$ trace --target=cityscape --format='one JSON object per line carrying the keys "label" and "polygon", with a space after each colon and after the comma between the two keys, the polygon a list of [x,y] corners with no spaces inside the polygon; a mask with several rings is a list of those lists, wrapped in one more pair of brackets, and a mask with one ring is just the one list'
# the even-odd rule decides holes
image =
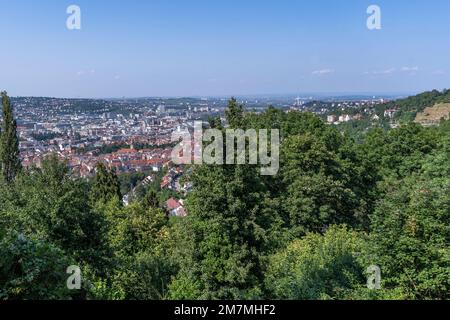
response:
{"label": "cityscape", "polygon": [[[193,129],[195,121],[206,121],[211,117],[220,116],[223,120],[228,99],[210,98],[132,99],[108,100],[39,98],[12,98],[17,116],[22,160],[25,167],[38,164],[47,156],[56,153],[63,159],[67,160],[72,170],[83,177],[93,174],[96,163],[104,161],[109,167],[113,167],[119,172],[159,170],[170,161],[171,139],[173,131],[186,128]],[[333,102],[316,100],[312,96],[305,99],[297,98],[293,101],[279,98],[268,100],[240,100],[250,112],[261,113],[270,105],[274,104],[286,112],[292,111],[311,112],[325,118],[329,124],[337,124],[365,118],[372,116],[379,119],[375,112],[375,106],[387,102],[385,98],[370,98],[345,100],[338,98]],[[360,110],[356,115],[334,115],[335,111]],[[389,110],[383,115],[389,118],[393,118],[395,110]]]}
{"label": "cityscape", "polygon": [[[317,317],[329,312],[334,316],[362,315],[388,301],[414,314],[428,301],[450,302],[450,85],[449,0],[421,1],[356,0],[214,1],[109,1],[1,0],[0,97],[0,311],[9,309],[15,316],[41,307],[58,316],[93,314],[104,317],[105,310],[128,317],[138,312],[160,319],[288,319],[288,311],[295,314],[309,309]],[[362,313],[351,311],[362,305]]]}

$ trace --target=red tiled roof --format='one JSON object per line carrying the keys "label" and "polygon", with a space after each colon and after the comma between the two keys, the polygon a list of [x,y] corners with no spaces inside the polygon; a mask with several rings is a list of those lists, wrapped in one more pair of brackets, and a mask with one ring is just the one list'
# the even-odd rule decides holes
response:
{"label": "red tiled roof", "polygon": [[117,153],[122,154],[136,153],[136,150],[134,149],[121,149],[117,151]]}
{"label": "red tiled roof", "polygon": [[130,163],[133,165],[143,165],[141,166],[148,165],[153,165],[163,163],[162,159],[152,159],[148,160],[130,160]]}
{"label": "red tiled roof", "polygon": [[170,199],[166,202],[166,206],[168,210],[174,210],[180,207],[181,207],[181,205],[176,199],[172,198]]}

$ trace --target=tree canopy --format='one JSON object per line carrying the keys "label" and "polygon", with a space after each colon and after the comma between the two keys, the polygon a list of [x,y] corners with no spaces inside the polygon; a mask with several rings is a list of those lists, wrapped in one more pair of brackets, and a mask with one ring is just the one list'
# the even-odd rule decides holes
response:
{"label": "tree canopy", "polygon": [[[171,217],[164,203],[169,197],[156,183],[138,193],[127,206],[122,202],[121,181],[128,183],[137,177],[122,177],[101,163],[97,165],[94,178],[86,179],[74,176],[66,163],[55,155],[45,159],[40,166],[21,169],[15,123],[9,98],[3,93],[3,122],[0,141],[0,257],[0,299],[358,299],[449,299],[450,285],[450,121],[442,121],[440,126],[425,128],[413,123],[406,123],[396,129],[363,131],[357,141],[312,114],[299,112],[285,112],[271,107],[259,114],[248,112],[234,98],[230,100],[225,123],[219,118],[210,119],[209,126],[223,132],[227,126],[234,129],[280,129],[280,171],[275,176],[261,176],[258,165],[248,164],[193,166],[187,178],[194,188],[183,198],[188,214],[187,218]],[[83,275],[82,290],[68,290],[66,268],[71,265],[79,266]],[[366,269],[374,264],[381,269],[381,290],[368,290]],[[425,101],[446,99],[448,93],[430,92],[419,98]]]}

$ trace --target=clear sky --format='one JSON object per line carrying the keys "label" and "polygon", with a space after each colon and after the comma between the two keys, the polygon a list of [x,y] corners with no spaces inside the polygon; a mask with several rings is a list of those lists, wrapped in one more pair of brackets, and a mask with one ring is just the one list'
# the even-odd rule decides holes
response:
{"label": "clear sky", "polygon": [[[313,93],[383,93],[413,92],[450,87],[450,0],[228,0],[38,0],[0,0],[0,89],[6,89],[12,95],[70,97],[219,96],[254,94]],[[382,15],[382,30],[371,31],[366,27],[367,7],[372,4],[380,5]],[[82,29],[71,31],[66,28],[67,7],[72,4],[80,5]]]}

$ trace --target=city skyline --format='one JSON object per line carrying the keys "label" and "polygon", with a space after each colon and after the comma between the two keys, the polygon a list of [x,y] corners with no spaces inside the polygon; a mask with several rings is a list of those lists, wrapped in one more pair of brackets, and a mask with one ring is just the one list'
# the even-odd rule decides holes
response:
{"label": "city skyline", "polygon": [[[198,1],[186,3],[181,1],[143,3],[138,1],[126,7],[120,2],[56,1],[46,0],[37,6],[30,1],[11,2],[1,1],[4,14],[0,24],[0,32],[9,49],[1,51],[0,58],[3,62],[0,85],[12,96],[39,96],[79,98],[240,96],[294,94],[371,94],[416,93],[427,90],[447,88],[450,80],[450,70],[447,58],[450,53],[450,44],[442,40],[450,28],[445,18],[450,5],[447,1],[434,1],[432,7],[423,1],[374,1],[356,0],[339,3],[323,0],[312,3],[304,1],[286,1],[281,4],[275,1],[261,3],[256,1],[217,3]],[[366,25],[368,6],[377,4],[381,8],[382,30],[369,30]],[[81,8],[81,30],[68,30],[66,8],[74,3]]]}

